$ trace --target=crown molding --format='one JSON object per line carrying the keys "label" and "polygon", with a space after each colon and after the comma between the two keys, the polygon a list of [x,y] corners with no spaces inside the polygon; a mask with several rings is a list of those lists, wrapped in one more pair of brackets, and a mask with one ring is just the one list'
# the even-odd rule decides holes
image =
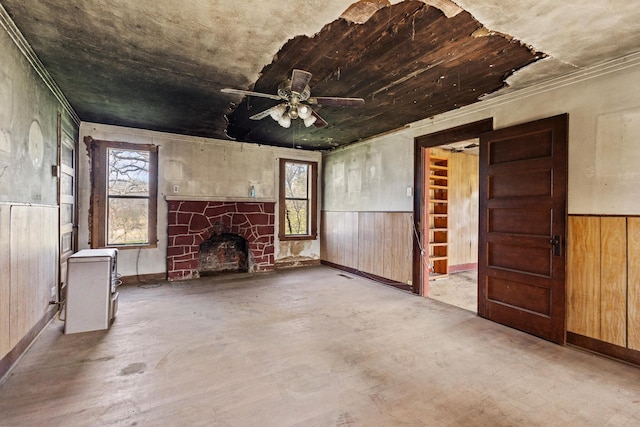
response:
{"label": "crown molding", "polygon": [[77,126],[81,123],[77,114],[53,78],[46,69],[35,53],[30,45],[16,25],[4,7],[0,3],[0,24],[13,41],[20,51],[62,106],[70,116]]}
{"label": "crown molding", "polygon": [[217,146],[227,149],[231,148],[240,151],[263,151],[268,150],[278,156],[300,160],[318,161],[321,157],[321,152],[313,150],[301,150],[293,148],[277,146],[272,146],[247,142],[241,142],[212,138],[179,134],[136,128],[82,121],[79,128],[81,141],[83,136],[90,136],[98,140],[122,141],[127,142],[156,144],[161,146],[169,142],[174,143],[204,144],[208,146]]}

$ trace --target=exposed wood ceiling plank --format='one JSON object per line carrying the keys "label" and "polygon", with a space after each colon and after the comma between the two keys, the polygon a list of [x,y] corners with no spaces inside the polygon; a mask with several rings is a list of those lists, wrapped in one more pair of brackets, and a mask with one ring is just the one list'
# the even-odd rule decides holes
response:
{"label": "exposed wood ceiling plank", "polygon": [[321,129],[294,126],[286,130],[268,118],[261,122],[249,121],[249,116],[272,106],[275,102],[256,98],[245,99],[229,117],[228,133],[239,139],[278,145],[300,145],[306,148],[325,149],[358,141],[417,120],[476,102],[480,96],[503,87],[505,78],[514,71],[544,56],[508,37],[491,33],[478,37],[483,26],[465,11],[448,18],[438,9],[417,1],[408,1],[381,9],[364,24],[354,24],[341,19],[328,25],[314,37],[298,37],[288,42],[276,56],[273,63],[265,67],[255,86],[268,93],[274,93],[279,83],[290,75],[292,68],[301,68],[314,73],[310,83],[313,96],[363,97],[366,103],[363,109],[323,108],[317,110],[330,125]]}

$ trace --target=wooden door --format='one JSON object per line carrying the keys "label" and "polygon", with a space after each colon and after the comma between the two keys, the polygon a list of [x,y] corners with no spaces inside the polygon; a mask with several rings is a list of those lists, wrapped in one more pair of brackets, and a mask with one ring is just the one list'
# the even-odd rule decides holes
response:
{"label": "wooden door", "polygon": [[58,198],[59,200],[59,231],[60,240],[59,245],[60,261],[59,294],[58,299],[64,302],[66,294],[67,260],[75,251],[77,246],[76,191],[77,186],[76,177],[76,166],[77,158],[75,144],[72,136],[68,134],[59,117],[58,126],[58,136],[59,158],[58,162],[59,180]]}
{"label": "wooden door", "polygon": [[478,288],[478,315],[563,345],[566,337],[565,314],[565,258],[567,167],[567,115],[553,117],[480,135],[480,190]]}

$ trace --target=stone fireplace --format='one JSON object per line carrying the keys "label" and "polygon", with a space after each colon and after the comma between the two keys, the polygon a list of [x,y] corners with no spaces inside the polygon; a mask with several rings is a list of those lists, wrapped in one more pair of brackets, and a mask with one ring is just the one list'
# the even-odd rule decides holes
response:
{"label": "stone fireplace", "polygon": [[[268,271],[274,269],[275,211],[275,202],[213,201],[189,201],[169,200],[168,205],[169,214],[168,222],[167,275],[169,281],[192,279],[211,272],[216,269],[220,271]],[[243,261],[237,250],[244,239],[246,243],[246,264],[242,265]],[[200,252],[202,247],[209,252],[202,258]]]}

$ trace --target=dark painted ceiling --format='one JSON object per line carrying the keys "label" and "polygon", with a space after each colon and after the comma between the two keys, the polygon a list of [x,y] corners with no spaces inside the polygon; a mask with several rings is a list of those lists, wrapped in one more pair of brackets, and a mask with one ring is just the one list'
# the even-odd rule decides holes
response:
{"label": "dark painted ceiling", "polygon": [[[621,0],[589,2],[542,0],[442,0],[408,1],[362,0],[350,6],[351,0],[307,0],[286,4],[261,0],[237,1],[195,0],[179,4],[169,0],[42,0],[38,1],[0,0],[83,121],[120,125],[190,135],[313,149],[325,149],[358,141],[470,103],[509,84],[514,89],[637,51],[640,14]],[[226,87],[275,93],[279,83],[289,77],[294,67],[310,71],[312,96],[363,97],[366,102],[364,109],[321,107],[316,111],[330,124],[323,128],[305,128],[298,119],[286,130],[268,117],[258,122],[247,117],[275,105],[278,101],[220,93]]]}

